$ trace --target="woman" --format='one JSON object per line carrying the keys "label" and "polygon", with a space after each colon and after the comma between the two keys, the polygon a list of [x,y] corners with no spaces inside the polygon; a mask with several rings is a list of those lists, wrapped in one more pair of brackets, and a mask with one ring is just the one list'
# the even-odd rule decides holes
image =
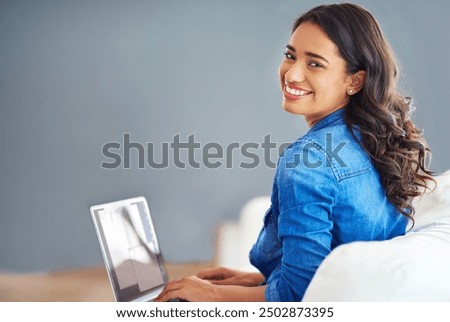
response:
{"label": "woman", "polygon": [[247,273],[221,268],[202,271],[198,275],[169,283],[157,300],[164,301],[174,297],[193,301],[300,301],[317,268],[326,256],[338,245],[359,240],[385,240],[404,234],[408,221],[415,214],[411,204],[412,197],[418,196],[431,179],[431,172],[426,169],[425,160],[429,151],[419,131],[410,119],[411,108],[409,102],[397,93],[395,86],[397,71],[391,52],[374,17],[362,7],[352,4],[335,4],[316,7],[297,19],[279,70],[284,109],[290,113],[303,115],[311,130],[287,148],[279,160],[273,186],[271,206],[264,219],[264,227],[250,253],[250,261],[262,273]]}

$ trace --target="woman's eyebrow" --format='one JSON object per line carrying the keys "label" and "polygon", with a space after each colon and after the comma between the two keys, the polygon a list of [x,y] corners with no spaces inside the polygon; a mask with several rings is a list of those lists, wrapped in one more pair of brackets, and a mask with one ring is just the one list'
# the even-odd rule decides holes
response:
{"label": "woman's eyebrow", "polygon": [[296,51],[294,47],[288,44],[287,43],[286,48],[294,52],[295,54]]}
{"label": "woman's eyebrow", "polygon": [[[329,61],[324,57],[318,54],[311,52],[308,51],[304,53],[307,56],[317,58],[323,60],[329,64]],[[286,48],[294,52],[295,53],[296,51],[294,47],[288,44],[287,46],[286,44]]]}

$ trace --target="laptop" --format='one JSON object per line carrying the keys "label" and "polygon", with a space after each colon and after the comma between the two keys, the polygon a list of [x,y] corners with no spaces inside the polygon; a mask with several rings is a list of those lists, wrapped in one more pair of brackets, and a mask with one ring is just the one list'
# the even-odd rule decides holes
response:
{"label": "laptop", "polygon": [[168,281],[168,277],[163,258],[160,250],[147,201],[144,196],[91,206],[90,212],[108,275],[116,302],[140,302],[151,301],[159,295]]}

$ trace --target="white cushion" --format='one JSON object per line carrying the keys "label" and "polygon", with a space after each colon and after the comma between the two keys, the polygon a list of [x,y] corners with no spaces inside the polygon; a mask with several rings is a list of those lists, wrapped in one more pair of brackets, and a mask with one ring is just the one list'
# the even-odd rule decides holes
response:
{"label": "white cushion", "polygon": [[215,265],[231,268],[244,271],[258,271],[255,267],[250,264],[249,259],[249,252],[253,245],[256,241],[259,233],[263,225],[263,219],[266,212],[270,205],[270,196],[259,196],[248,201],[242,208],[238,221],[224,222],[218,229],[216,246]]}
{"label": "white cushion", "polygon": [[438,184],[436,190],[415,201],[416,212],[415,221],[415,226],[403,236],[386,241],[355,242],[339,246],[323,261],[311,282],[304,296],[303,301],[450,301],[450,170],[436,178]]}

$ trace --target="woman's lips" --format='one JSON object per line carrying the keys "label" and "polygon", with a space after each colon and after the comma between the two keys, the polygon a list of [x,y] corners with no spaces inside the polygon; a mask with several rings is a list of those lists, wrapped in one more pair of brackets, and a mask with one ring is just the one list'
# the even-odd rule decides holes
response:
{"label": "woman's lips", "polygon": [[304,89],[290,85],[288,85],[285,81],[284,92],[284,96],[289,99],[299,99],[307,96],[313,93],[312,91],[308,91]]}

